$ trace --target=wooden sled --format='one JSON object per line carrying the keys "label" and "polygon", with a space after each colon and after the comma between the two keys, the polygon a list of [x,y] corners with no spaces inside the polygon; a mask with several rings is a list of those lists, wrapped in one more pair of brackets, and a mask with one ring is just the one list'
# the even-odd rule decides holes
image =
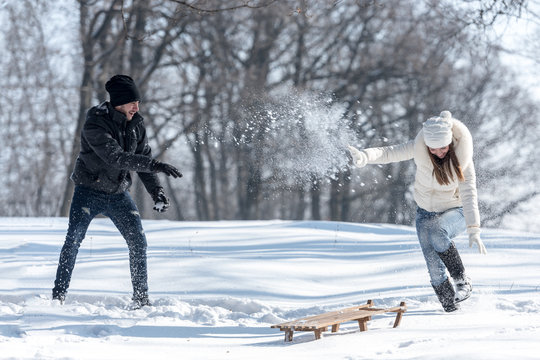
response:
{"label": "wooden sled", "polygon": [[373,300],[368,300],[366,304],[343,309],[314,316],[307,317],[300,319],[271,326],[271,328],[278,328],[285,333],[285,342],[293,341],[293,331],[314,331],[315,339],[320,339],[322,332],[327,331],[328,326],[332,326],[331,331],[336,332],[339,330],[340,324],[351,321],[358,321],[359,325],[360,331],[367,331],[367,322],[370,321],[372,316],[390,312],[395,312],[397,313],[393,328],[399,326],[404,312],[406,312],[407,308],[405,302],[401,302],[399,306],[387,309],[373,308]]}

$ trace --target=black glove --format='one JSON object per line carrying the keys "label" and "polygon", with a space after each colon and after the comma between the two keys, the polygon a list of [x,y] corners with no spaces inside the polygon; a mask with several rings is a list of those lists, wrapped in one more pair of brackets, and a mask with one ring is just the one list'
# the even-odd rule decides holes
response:
{"label": "black glove", "polygon": [[166,163],[164,163],[154,159],[151,164],[151,171],[154,172],[162,172],[166,174],[168,176],[172,176],[175,178],[179,178],[183,176],[178,169],[171,165]]}
{"label": "black glove", "polygon": [[158,212],[166,212],[170,205],[169,200],[165,195],[163,189],[164,188],[158,187],[151,195],[154,202],[154,204],[153,209],[157,211]]}

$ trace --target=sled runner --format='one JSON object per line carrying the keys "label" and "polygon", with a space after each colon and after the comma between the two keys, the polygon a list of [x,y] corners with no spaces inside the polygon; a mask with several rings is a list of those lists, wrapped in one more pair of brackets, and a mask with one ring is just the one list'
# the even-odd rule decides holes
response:
{"label": "sled runner", "polygon": [[271,328],[278,328],[285,333],[285,342],[292,341],[294,331],[314,331],[315,339],[320,339],[322,332],[327,331],[328,326],[332,326],[332,332],[338,332],[341,323],[353,321],[358,321],[359,325],[360,331],[367,331],[367,323],[373,316],[389,312],[393,312],[397,313],[393,328],[399,326],[403,314],[407,309],[405,302],[401,302],[399,306],[386,309],[377,308],[373,308],[373,300],[368,300],[367,304],[347,308],[318,315],[307,317],[300,319],[271,326]]}

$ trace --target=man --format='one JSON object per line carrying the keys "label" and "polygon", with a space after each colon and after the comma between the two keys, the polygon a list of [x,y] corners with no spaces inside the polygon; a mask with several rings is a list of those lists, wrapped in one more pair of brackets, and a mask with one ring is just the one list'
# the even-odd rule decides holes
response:
{"label": "man", "polygon": [[90,223],[95,216],[102,214],[109,217],[121,233],[128,245],[131,277],[133,288],[133,308],[149,305],[147,277],[146,240],[137,207],[128,192],[131,182],[130,171],[136,171],[154,202],[154,211],[165,212],[170,205],[156,174],[160,172],[178,179],[183,175],[173,166],[153,159],[142,117],[138,114],[140,94],[132,78],[125,75],[115,75],[106,84],[106,89],[110,96],[110,100],[88,110],[85,124],[81,133],[81,148],[71,178],[76,185],[71,205],[67,235],[61,251],[52,296],[63,304],[68,289],[78,250]]}

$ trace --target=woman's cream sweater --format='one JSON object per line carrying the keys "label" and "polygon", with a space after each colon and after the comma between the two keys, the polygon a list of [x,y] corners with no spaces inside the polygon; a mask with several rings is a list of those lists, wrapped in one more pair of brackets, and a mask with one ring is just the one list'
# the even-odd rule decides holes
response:
{"label": "woman's cream sweater", "polygon": [[454,149],[463,173],[465,180],[460,183],[454,173],[453,180],[447,185],[442,185],[438,183],[433,173],[434,168],[429,157],[429,151],[424,142],[423,130],[419,132],[415,139],[401,145],[363,149],[368,159],[368,164],[384,164],[414,159],[416,166],[416,172],[414,186],[414,198],[418,206],[430,212],[442,212],[448,209],[463,206],[464,214],[468,233],[480,233],[480,219],[478,207],[475,170],[473,160],[473,143],[471,134],[465,125],[458,120],[452,119],[453,124],[452,128]]}

